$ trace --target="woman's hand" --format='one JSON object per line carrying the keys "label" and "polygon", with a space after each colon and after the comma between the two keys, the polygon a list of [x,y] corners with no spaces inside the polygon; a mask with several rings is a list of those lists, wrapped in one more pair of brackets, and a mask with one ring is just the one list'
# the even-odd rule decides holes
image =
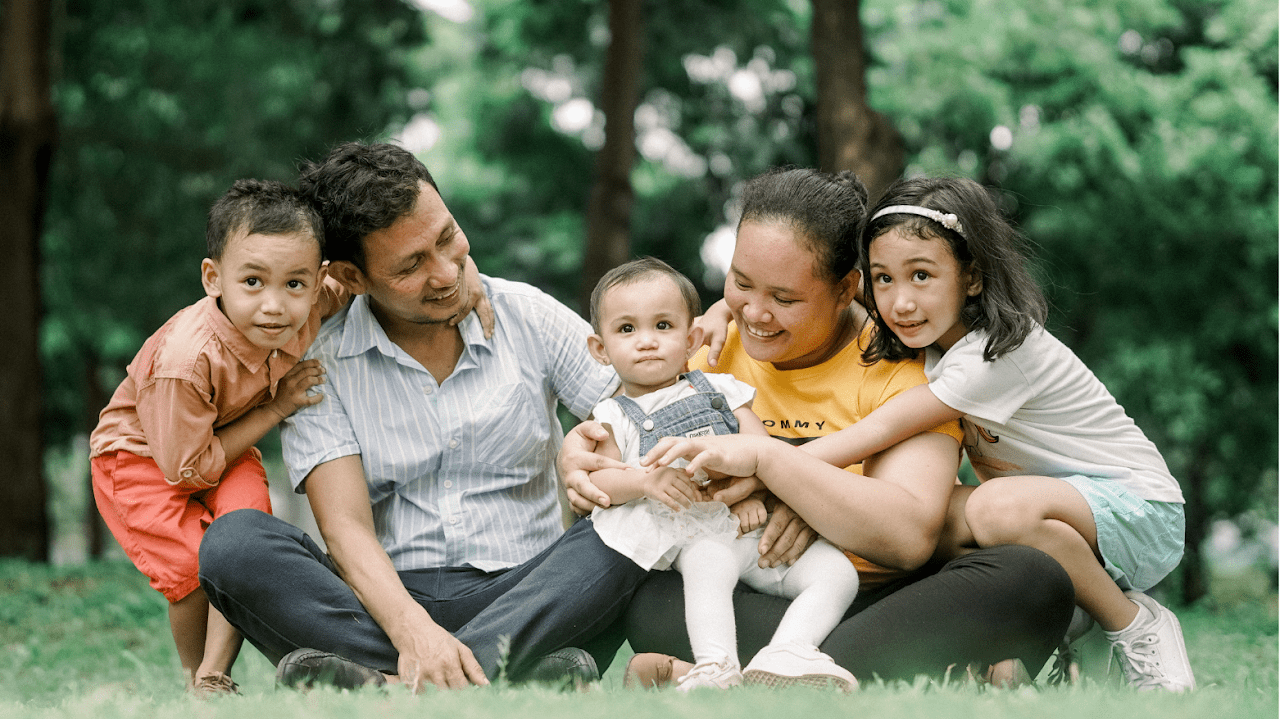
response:
{"label": "woman's hand", "polygon": [[707,358],[708,363],[712,368],[717,366],[719,354],[722,350],[727,338],[728,324],[732,319],[732,314],[722,298],[712,305],[702,316],[695,318],[691,326],[691,330],[697,339],[695,347],[706,344],[709,348]]}
{"label": "woman's hand", "polygon": [[759,552],[761,556],[758,565],[762,568],[776,567],[781,564],[792,565],[819,536],[806,522],[787,505],[780,501],[776,501],[766,527],[759,543]]}

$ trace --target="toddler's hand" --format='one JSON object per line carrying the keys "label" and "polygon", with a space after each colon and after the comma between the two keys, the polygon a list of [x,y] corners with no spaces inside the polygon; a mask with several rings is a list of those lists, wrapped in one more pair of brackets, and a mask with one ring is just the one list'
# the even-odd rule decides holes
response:
{"label": "toddler's hand", "polygon": [[325,373],[318,360],[310,359],[299,363],[289,370],[278,383],[275,397],[266,405],[283,420],[302,407],[317,404],[323,399],[323,394],[319,392],[313,395],[308,393],[309,389],[323,383]]}
{"label": "toddler's hand", "polygon": [[683,471],[667,467],[662,467],[646,473],[644,480],[644,490],[645,496],[660,502],[677,511],[681,511],[700,498],[699,489]]}
{"label": "toddler's hand", "polygon": [[764,502],[759,497],[753,496],[729,506],[731,512],[740,519],[739,537],[763,525],[768,520],[768,514]]}

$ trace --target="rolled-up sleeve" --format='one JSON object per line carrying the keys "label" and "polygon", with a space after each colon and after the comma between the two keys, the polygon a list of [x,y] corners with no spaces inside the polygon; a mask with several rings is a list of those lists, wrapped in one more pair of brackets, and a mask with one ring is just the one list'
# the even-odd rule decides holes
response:
{"label": "rolled-up sleeve", "polygon": [[217,485],[226,467],[227,460],[221,442],[215,435],[213,429],[218,413],[209,393],[188,380],[172,378],[157,378],[138,389],[137,413],[154,459],[170,484],[199,489]]}

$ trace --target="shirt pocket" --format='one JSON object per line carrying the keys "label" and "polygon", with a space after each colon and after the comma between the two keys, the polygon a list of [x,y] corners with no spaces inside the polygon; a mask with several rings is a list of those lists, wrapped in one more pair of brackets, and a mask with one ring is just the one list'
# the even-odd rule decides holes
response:
{"label": "shirt pocket", "polygon": [[505,470],[520,470],[521,480],[527,480],[530,474],[541,470],[548,447],[549,423],[543,399],[534,393],[527,384],[516,383],[497,387],[486,397],[477,402],[473,424],[477,461],[484,465]]}

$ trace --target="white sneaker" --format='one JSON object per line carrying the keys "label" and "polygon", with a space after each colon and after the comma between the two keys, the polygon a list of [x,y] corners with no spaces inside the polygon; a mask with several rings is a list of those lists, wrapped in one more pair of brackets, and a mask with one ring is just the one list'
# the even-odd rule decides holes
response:
{"label": "white sneaker", "polygon": [[746,667],[744,673],[745,683],[775,687],[801,685],[820,688],[831,688],[850,693],[859,686],[853,675],[815,647],[792,643],[775,645],[771,644],[760,650]]}
{"label": "white sneaker", "polygon": [[1177,692],[1195,689],[1195,683],[1179,622],[1173,613],[1145,594],[1126,590],[1125,596],[1150,612],[1153,618],[1139,625],[1115,632],[1104,632],[1112,644],[1129,684],[1140,690],[1164,689]]}
{"label": "white sneaker", "polygon": [[743,681],[743,675],[738,665],[730,660],[724,659],[719,661],[698,663],[683,676],[676,681],[676,691],[687,692],[697,689],[726,689],[741,685]]}

